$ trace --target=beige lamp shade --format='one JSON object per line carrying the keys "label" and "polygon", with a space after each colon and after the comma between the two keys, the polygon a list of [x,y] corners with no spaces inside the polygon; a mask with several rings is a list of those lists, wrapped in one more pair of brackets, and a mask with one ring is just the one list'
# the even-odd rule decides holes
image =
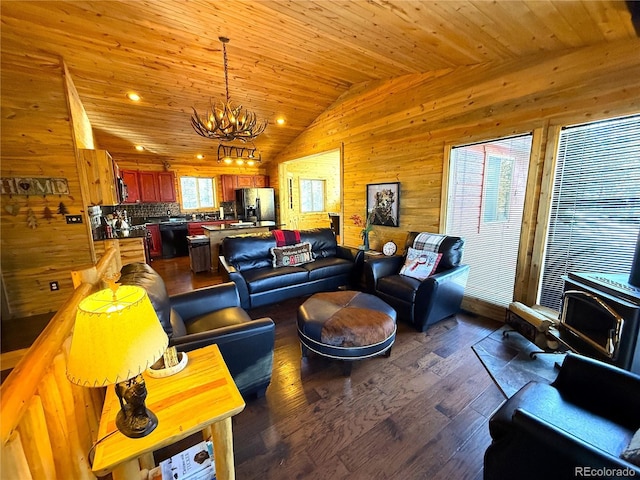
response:
{"label": "beige lamp shade", "polygon": [[81,386],[96,387],[119,383],[139,375],[160,358],[168,346],[168,338],[161,325],[145,290],[140,287],[122,285],[114,292],[108,289],[100,291],[84,299],[78,308],[67,368],[67,376],[70,381]]}

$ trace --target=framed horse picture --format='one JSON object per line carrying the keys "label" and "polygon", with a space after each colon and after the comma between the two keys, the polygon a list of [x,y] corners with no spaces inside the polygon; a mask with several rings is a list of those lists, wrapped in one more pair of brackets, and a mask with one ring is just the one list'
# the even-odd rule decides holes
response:
{"label": "framed horse picture", "polygon": [[400,183],[396,182],[390,183],[367,184],[367,218],[372,225],[399,227],[399,205]]}

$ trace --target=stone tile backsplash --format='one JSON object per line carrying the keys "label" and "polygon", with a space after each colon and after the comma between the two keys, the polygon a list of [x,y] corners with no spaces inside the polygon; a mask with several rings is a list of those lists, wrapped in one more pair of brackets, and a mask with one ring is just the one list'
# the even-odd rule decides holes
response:
{"label": "stone tile backsplash", "polygon": [[[115,209],[122,211],[126,210],[129,219],[131,219],[133,224],[140,223],[144,223],[145,219],[154,217],[181,216],[186,214],[180,210],[180,204],[176,202],[168,203],[148,203],[125,205],[121,205]],[[235,218],[235,202],[222,202],[221,205],[224,208],[225,218]],[[210,212],[198,212],[198,215],[209,215],[213,217],[219,217],[219,209],[215,209]]]}

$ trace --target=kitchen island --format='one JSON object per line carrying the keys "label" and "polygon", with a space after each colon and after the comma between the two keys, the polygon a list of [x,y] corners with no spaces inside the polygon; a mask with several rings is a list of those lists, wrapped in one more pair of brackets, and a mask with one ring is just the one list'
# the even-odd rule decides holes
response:
{"label": "kitchen island", "polygon": [[220,246],[223,238],[230,236],[268,232],[275,227],[275,222],[269,221],[246,223],[239,222],[235,224],[217,225],[203,225],[204,234],[209,238],[211,261],[211,269],[214,273],[218,272],[218,268],[220,251]]}

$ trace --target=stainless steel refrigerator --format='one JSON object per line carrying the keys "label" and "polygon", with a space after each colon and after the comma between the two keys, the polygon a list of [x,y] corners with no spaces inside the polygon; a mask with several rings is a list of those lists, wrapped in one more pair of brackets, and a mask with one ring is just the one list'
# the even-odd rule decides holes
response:
{"label": "stainless steel refrigerator", "polygon": [[236,190],[236,211],[240,220],[255,222],[256,221],[276,221],[275,206],[275,196],[273,188],[245,188]]}

